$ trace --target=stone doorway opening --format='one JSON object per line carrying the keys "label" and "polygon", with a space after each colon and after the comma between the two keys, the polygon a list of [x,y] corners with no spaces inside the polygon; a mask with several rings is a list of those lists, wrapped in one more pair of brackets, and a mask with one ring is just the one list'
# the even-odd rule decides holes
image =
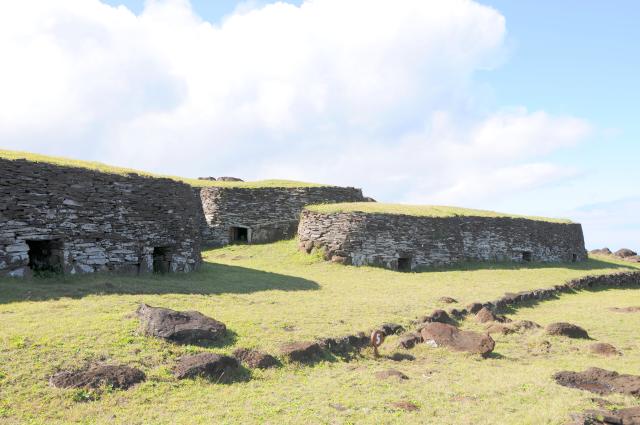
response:
{"label": "stone doorway opening", "polygon": [[64,257],[63,251],[64,245],[62,240],[58,239],[52,240],[27,240],[26,242],[29,248],[28,254],[29,258],[29,266],[32,271],[37,274],[42,274],[51,273],[58,274],[63,273]]}
{"label": "stone doorway opening", "polygon": [[171,249],[168,247],[154,247],[153,254],[153,272],[161,274],[167,273],[170,271],[171,259]]}
{"label": "stone doorway opening", "polygon": [[398,271],[411,271],[411,258],[409,257],[399,257],[397,261],[397,267]]}
{"label": "stone doorway opening", "polygon": [[577,262],[578,257],[577,254],[573,253],[575,254],[572,254],[572,262]]}
{"label": "stone doorway opening", "polygon": [[522,260],[525,262],[531,262],[532,260],[532,253],[528,251],[523,251],[522,254]]}
{"label": "stone doorway opening", "polygon": [[234,226],[230,228],[230,243],[249,243],[249,239],[250,233],[249,228],[245,227],[238,226]]}

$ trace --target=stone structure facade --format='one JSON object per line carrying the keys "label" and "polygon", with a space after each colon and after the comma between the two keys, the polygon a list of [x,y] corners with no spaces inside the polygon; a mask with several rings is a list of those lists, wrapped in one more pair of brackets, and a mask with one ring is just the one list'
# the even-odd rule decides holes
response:
{"label": "stone structure facade", "polygon": [[208,246],[221,246],[236,242],[265,243],[291,238],[295,235],[302,209],[307,205],[314,204],[364,201],[361,189],[348,187],[322,186],[318,187],[276,187],[254,188],[206,187],[199,190],[206,221],[209,226],[202,237]]}
{"label": "stone structure facade", "polygon": [[412,270],[419,267],[447,265],[466,261],[563,262],[583,261],[587,258],[581,225],[556,223],[518,218],[493,218],[466,216],[442,218],[359,212],[325,214],[304,209],[298,230],[300,248],[309,252],[314,248],[324,249],[326,258],[336,262],[357,265],[374,265],[396,270]]}
{"label": "stone structure facade", "polygon": [[190,186],[173,180],[145,177],[132,174],[126,175],[109,174],[85,169],[19,160],[0,159],[0,276],[26,276],[35,271],[59,272],[71,274],[104,271],[118,271],[140,273],[157,271],[188,272],[200,266],[200,236],[204,223],[201,205]]}

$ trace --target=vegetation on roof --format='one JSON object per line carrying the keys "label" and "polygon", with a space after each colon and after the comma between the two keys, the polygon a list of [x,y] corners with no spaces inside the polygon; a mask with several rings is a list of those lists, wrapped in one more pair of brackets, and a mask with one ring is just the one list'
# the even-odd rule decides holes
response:
{"label": "vegetation on roof", "polygon": [[491,211],[448,206],[420,205],[395,204],[371,202],[356,202],[350,203],[324,204],[308,206],[306,208],[312,211],[323,213],[358,212],[417,216],[422,217],[454,217],[458,216],[479,217],[489,217],[496,218],[500,217],[513,218],[521,218],[533,220],[560,223],[571,223],[569,219],[551,218],[519,215],[502,213]]}
{"label": "vegetation on roof", "polygon": [[124,175],[134,174],[156,178],[166,178],[183,182],[195,187],[214,187],[247,188],[282,187],[321,187],[327,185],[295,181],[291,180],[280,180],[274,179],[242,182],[230,181],[213,181],[158,174],[134,169],[108,165],[100,162],[78,160],[61,157],[57,157],[38,154],[27,152],[4,150],[0,150],[0,158],[4,159],[13,160],[23,159],[33,162],[47,163],[61,166],[82,168],[105,173]]}

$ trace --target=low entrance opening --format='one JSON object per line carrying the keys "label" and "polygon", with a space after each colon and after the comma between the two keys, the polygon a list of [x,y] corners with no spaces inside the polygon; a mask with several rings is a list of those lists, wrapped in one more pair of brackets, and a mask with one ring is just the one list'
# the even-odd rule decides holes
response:
{"label": "low entrance opening", "polygon": [[153,272],[161,274],[167,273],[170,271],[171,257],[170,247],[154,247],[153,254]]}
{"label": "low entrance opening", "polygon": [[63,242],[60,240],[32,240],[26,242],[29,248],[28,254],[29,256],[29,266],[36,274],[57,273],[63,273]]}
{"label": "low entrance opening", "polygon": [[397,259],[398,271],[411,271],[411,258],[407,257],[401,257]]}
{"label": "low entrance opening", "polygon": [[577,254],[573,253],[575,254],[572,254],[572,262],[577,262],[578,256],[577,258]]}
{"label": "low entrance opening", "polygon": [[528,251],[523,251],[522,254],[522,260],[525,262],[531,262],[532,260],[532,253]]}
{"label": "low entrance opening", "polygon": [[249,229],[246,227],[230,227],[230,243],[247,243],[249,240]]}

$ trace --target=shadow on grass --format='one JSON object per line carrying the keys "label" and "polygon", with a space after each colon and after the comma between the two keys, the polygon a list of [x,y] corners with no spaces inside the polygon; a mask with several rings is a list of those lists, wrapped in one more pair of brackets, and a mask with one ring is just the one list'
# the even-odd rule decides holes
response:
{"label": "shadow on grass", "polygon": [[526,270],[549,269],[560,268],[570,270],[584,270],[582,271],[613,269],[633,269],[633,266],[595,259],[589,259],[585,261],[573,263],[539,263],[535,262],[527,263],[501,262],[464,262],[448,266],[428,267],[421,267],[411,273],[445,272],[458,271],[497,270]]}
{"label": "shadow on grass", "polygon": [[71,276],[60,276],[44,278],[22,279],[8,278],[0,279],[0,305],[18,301],[43,301],[64,298],[80,298],[91,295],[150,295],[173,294],[208,295],[231,294],[247,294],[256,292],[273,290],[286,291],[296,291],[319,290],[319,285],[315,282],[302,278],[235,266],[211,263],[204,263],[200,270],[187,274],[147,275],[135,276],[119,274],[101,273],[93,275]]}

